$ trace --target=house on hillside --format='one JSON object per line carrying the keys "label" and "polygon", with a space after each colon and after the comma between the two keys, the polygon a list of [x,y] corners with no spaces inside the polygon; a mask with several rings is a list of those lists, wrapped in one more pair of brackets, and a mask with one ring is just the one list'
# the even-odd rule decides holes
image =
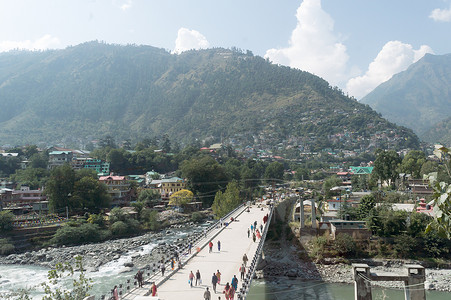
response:
{"label": "house on hillside", "polygon": [[128,181],[125,176],[120,176],[111,175],[107,176],[100,176],[99,181],[107,186],[107,190],[108,194],[112,197],[112,206],[122,206],[127,205],[130,201],[129,194],[130,190]]}
{"label": "house on hillside", "polygon": [[168,199],[170,195],[181,190],[186,188],[186,184],[184,180],[178,177],[171,177],[171,178],[156,180],[152,180],[149,185],[151,189],[152,188],[158,190],[162,197],[162,199]]}
{"label": "house on hillside", "polygon": [[73,159],[73,155],[72,151],[51,151],[50,153],[49,151],[49,156],[48,169],[50,169],[50,170],[63,165],[67,163],[71,163]]}

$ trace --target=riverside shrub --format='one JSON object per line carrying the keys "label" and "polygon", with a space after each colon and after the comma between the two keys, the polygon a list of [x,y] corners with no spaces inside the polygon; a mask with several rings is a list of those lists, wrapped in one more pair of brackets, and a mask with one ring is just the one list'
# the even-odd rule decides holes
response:
{"label": "riverside shrub", "polygon": [[8,239],[0,239],[0,255],[7,255],[13,253],[15,249],[14,245],[9,242]]}
{"label": "riverside shrub", "polygon": [[51,244],[64,245],[78,245],[84,243],[99,242],[107,238],[108,234],[101,230],[97,224],[85,223],[77,227],[69,226],[64,226],[57,231],[51,240]]}

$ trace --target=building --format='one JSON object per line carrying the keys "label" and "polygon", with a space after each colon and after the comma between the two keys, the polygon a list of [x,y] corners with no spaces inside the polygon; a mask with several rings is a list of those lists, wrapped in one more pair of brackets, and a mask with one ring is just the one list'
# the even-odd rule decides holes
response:
{"label": "building", "polygon": [[130,199],[129,198],[129,194],[130,190],[128,181],[125,176],[118,176],[111,175],[107,176],[100,176],[99,181],[103,183],[107,186],[107,190],[108,194],[112,197],[112,206],[123,206],[129,203]]}
{"label": "building", "polygon": [[419,200],[419,203],[416,209],[417,212],[426,214],[430,216],[434,216],[433,209],[433,201],[426,203],[425,199],[423,198]]}
{"label": "building", "polygon": [[174,193],[186,188],[186,184],[183,179],[177,177],[174,177],[165,179],[158,180],[154,180],[148,185],[152,188],[157,189],[160,193],[163,199],[170,198],[168,197]]}
{"label": "building", "polygon": [[355,239],[365,239],[371,237],[371,232],[365,227],[366,223],[365,221],[361,221],[345,220],[336,219],[336,220],[329,220],[330,226],[330,232],[333,239],[339,234],[347,234],[351,235]]}
{"label": "building", "polygon": [[[5,210],[6,209],[13,211],[13,213],[17,214],[21,214],[32,211],[36,203],[47,202],[47,198],[40,189],[36,190],[33,190],[25,186],[21,186],[20,190],[6,189],[0,189],[0,207]],[[45,210],[48,211],[48,208]]]}
{"label": "building", "polygon": [[102,175],[111,173],[110,172],[110,163],[99,159],[87,158],[83,167],[84,168],[95,170],[97,173],[98,174],[102,174]]}
{"label": "building", "polygon": [[71,163],[73,159],[73,155],[72,151],[53,151],[49,152],[49,158],[48,169],[53,169],[59,166],[61,166],[67,163]]}

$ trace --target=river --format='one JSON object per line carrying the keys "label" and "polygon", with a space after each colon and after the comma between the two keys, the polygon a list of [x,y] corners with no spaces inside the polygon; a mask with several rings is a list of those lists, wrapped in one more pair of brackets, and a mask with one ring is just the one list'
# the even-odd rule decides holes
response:
{"label": "river", "polygon": [[[249,300],[291,300],[308,299],[341,300],[354,299],[354,289],[353,285],[327,283],[318,281],[303,281],[281,277],[273,281],[254,280],[247,298]],[[127,279],[132,279],[138,269],[132,268],[129,272],[123,273],[124,263],[131,262],[132,256],[149,254],[156,247],[158,243],[151,243],[128,252],[117,259],[100,266],[97,272],[88,272],[87,277],[93,279],[93,288],[90,294],[95,295],[97,300],[102,295],[108,295],[114,285],[125,284]],[[47,278],[48,268],[29,265],[0,265],[0,298],[4,298],[5,293],[22,289],[30,289],[30,294],[33,299],[42,299],[43,289],[40,283],[45,282]],[[373,299],[403,299],[403,291],[398,289],[373,287]],[[170,235],[166,235],[159,243],[164,242],[169,244],[194,232],[204,230],[202,227],[174,229]],[[427,300],[443,300],[451,298],[451,294],[445,292],[427,291]]]}
{"label": "river", "polygon": [[[254,280],[252,282],[250,290],[246,300],[308,300],[312,299],[325,300],[345,300],[354,299],[354,285],[344,284],[327,283],[319,281],[303,281],[295,279],[291,279],[283,277],[276,281]],[[398,289],[388,288],[372,287],[372,293],[373,299],[381,300],[384,299],[404,299],[404,292]],[[426,298],[429,300],[449,300],[451,297],[451,293],[432,291],[426,291]]]}

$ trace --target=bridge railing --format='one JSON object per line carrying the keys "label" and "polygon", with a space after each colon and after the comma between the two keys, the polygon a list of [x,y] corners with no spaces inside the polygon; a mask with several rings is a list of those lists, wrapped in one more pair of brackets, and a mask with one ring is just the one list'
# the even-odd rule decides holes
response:
{"label": "bridge railing", "polygon": [[264,244],[272,217],[274,212],[275,205],[270,203],[271,207],[268,216],[268,220],[266,223],[263,231],[256,251],[253,257],[249,268],[245,278],[243,281],[242,286],[237,295],[237,299],[246,299],[249,289],[259,261],[260,259]]}
{"label": "bridge railing", "polygon": [[[213,223],[201,232],[194,233],[183,247],[178,250],[179,254],[188,253],[188,254],[185,260],[180,257],[181,267],[185,266],[198,252],[197,250],[201,250],[226,227],[221,224],[232,217],[236,218],[244,212],[245,210],[246,203],[243,203],[219,220]],[[161,277],[159,272],[161,263],[152,263],[152,269],[150,265],[146,268],[142,270],[146,276],[145,281],[150,283],[154,281],[158,288],[178,271],[178,266],[175,266],[173,271],[171,268],[171,262],[172,256],[165,259],[165,266],[168,271],[166,276]],[[131,279],[127,279],[127,283],[119,285],[119,294],[125,296],[131,292],[137,285],[137,281]],[[208,237],[209,233],[218,228],[220,229],[212,236]],[[192,246],[191,253],[189,253],[189,246],[190,242]],[[105,296],[100,299],[105,299]]]}

